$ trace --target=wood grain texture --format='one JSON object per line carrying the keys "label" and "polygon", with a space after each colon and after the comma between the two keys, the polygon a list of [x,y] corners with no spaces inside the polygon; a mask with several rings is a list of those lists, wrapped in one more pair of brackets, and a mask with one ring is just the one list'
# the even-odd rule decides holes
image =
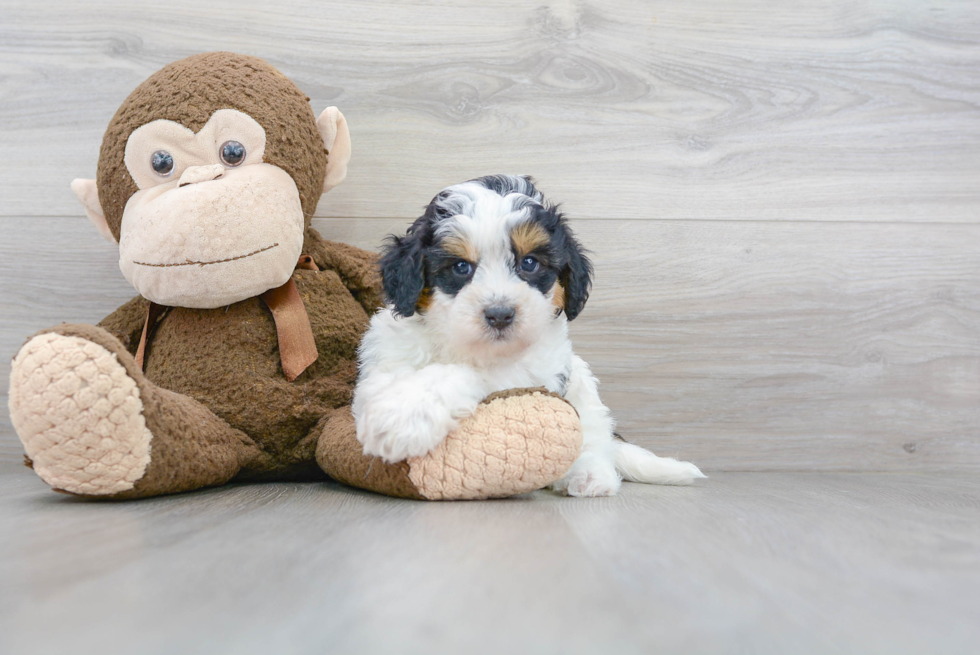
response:
{"label": "wood grain texture", "polygon": [[[929,470],[974,469],[980,466],[980,257],[980,225],[579,220],[573,223],[584,244],[594,251],[597,275],[592,297],[582,316],[570,325],[576,350],[589,361],[602,382],[601,391],[626,437],[659,453],[689,459],[709,470]],[[3,218],[0,227],[8,237],[0,246],[0,339],[0,376],[7,379],[10,357],[30,333],[61,321],[98,321],[133,294],[116,267],[116,253],[83,218]],[[404,230],[408,221],[322,219],[315,223],[326,237],[373,249],[389,231]],[[0,459],[10,464],[20,461],[21,451],[4,412],[0,438]],[[23,257],[41,242],[57,255],[27,266]]]}
{"label": "wood grain texture", "polygon": [[271,484],[231,487],[160,499],[120,503],[87,503],[53,493],[26,471],[0,477],[0,525],[17,527],[0,535],[0,650],[6,653],[246,653],[679,653],[973,653],[980,634],[980,487],[970,475],[783,473],[722,473],[687,489],[627,484],[619,498],[565,499],[543,492],[504,501],[441,503],[393,500],[328,484]]}
{"label": "wood grain texture", "polygon": [[[980,239],[977,225],[907,225],[588,220],[573,222],[584,244],[595,252],[596,281],[588,307],[570,327],[576,350],[589,361],[602,382],[601,391],[626,437],[659,453],[691,459],[713,470],[781,469],[900,470],[974,468],[980,465]],[[352,222],[333,220],[322,223],[323,233],[367,247],[380,242],[382,233],[404,228],[404,221]]]}
{"label": "wood grain texture", "polygon": [[977,222],[980,183],[980,5],[970,0],[834,0],[781,6],[765,0],[672,2],[470,0],[465,2],[404,3],[290,0],[274,3],[102,0],[85,1],[0,2],[0,213],[7,216],[78,214],[67,184],[74,177],[93,177],[102,132],[118,105],[137,84],[169,61],[204,50],[225,49],[263,56],[295,80],[317,108],[338,104],[350,120],[355,152],[348,181],[320,205],[322,217],[409,217],[444,185],[489,172],[533,173],[582,218],[626,218]]}

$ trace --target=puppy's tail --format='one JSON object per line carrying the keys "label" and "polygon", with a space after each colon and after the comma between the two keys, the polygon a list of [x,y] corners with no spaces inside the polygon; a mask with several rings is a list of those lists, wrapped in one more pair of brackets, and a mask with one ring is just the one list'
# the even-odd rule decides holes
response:
{"label": "puppy's tail", "polygon": [[625,480],[652,484],[675,485],[690,485],[695,479],[707,477],[693,464],[671,458],[657,456],[653,453],[633,444],[616,441],[615,468]]}

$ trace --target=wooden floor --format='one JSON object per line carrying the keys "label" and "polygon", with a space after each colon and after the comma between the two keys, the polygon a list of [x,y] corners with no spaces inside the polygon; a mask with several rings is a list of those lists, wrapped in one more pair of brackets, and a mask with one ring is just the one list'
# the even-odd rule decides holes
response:
{"label": "wooden floor", "polygon": [[449,653],[975,653],[980,642],[980,489],[975,476],[896,473],[718,473],[694,488],[667,488],[628,484],[619,498],[586,500],[561,498],[545,492],[498,502],[432,503],[392,500],[326,483],[237,486],[148,501],[112,504],[83,502],[51,492],[27,470],[0,477],[0,652],[13,653]]}

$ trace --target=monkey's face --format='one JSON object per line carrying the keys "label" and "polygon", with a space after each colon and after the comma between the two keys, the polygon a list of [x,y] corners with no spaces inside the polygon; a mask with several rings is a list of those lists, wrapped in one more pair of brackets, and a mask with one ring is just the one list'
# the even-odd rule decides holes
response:
{"label": "monkey's face", "polygon": [[155,120],[133,131],[125,146],[125,166],[139,188],[126,204],[120,228],[120,267],[127,280],[145,297],[159,304],[196,308],[215,308],[249,298],[288,282],[301,253],[304,236],[304,216],[299,192],[293,178],[279,167],[262,161],[267,138],[263,126],[246,114],[229,108],[216,111],[197,134],[175,121]]}

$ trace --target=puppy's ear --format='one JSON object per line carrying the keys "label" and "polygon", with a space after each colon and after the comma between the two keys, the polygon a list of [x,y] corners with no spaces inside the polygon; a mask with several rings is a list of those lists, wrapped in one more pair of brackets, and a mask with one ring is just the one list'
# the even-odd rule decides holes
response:
{"label": "puppy's ear", "polygon": [[387,300],[393,305],[397,314],[406,317],[414,315],[420,297],[425,285],[425,251],[424,236],[428,222],[427,217],[423,216],[414,223],[404,237],[389,236],[383,248],[380,264],[384,292]]}
{"label": "puppy's ear", "polygon": [[583,309],[589,296],[592,282],[593,266],[587,255],[587,251],[583,249],[568,226],[565,218],[556,210],[552,209],[557,218],[556,243],[560,260],[562,264],[559,275],[559,279],[564,291],[564,310],[568,320],[574,320]]}

